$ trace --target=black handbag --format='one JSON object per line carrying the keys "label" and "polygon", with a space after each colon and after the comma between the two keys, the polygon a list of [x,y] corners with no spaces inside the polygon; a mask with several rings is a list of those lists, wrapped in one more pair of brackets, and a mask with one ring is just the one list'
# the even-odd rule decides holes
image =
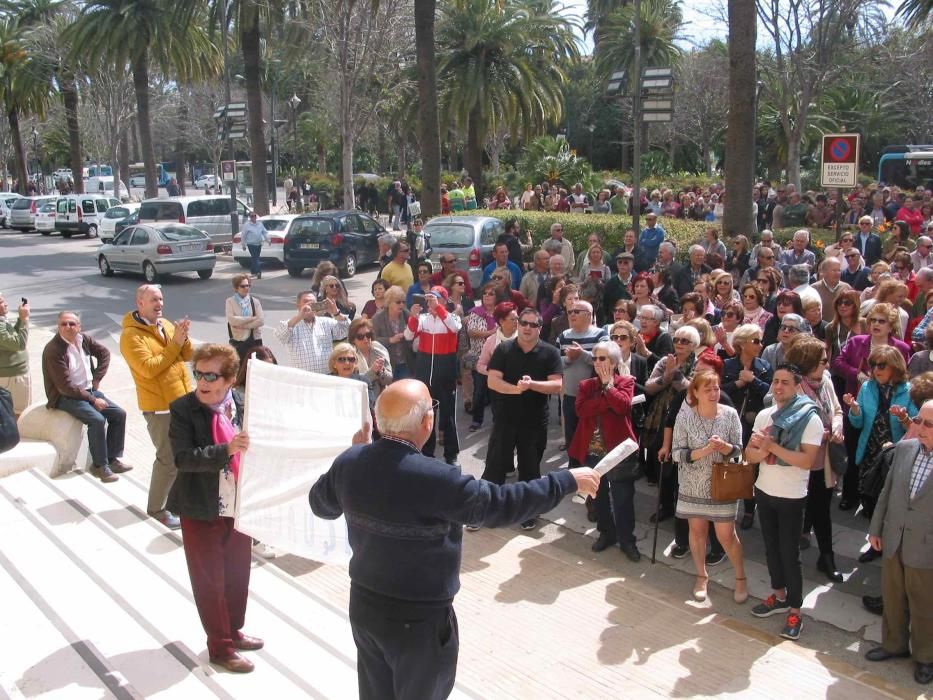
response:
{"label": "black handbag", "polygon": [[12,394],[7,390],[0,387],[0,453],[8,451],[17,445],[20,440],[20,436],[17,425],[13,407]]}
{"label": "black handbag", "polygon": [[893,460],[894,445],[883,449],[872,458],[864,461],[860,464],[859,494],[877,500],[882,490]]}

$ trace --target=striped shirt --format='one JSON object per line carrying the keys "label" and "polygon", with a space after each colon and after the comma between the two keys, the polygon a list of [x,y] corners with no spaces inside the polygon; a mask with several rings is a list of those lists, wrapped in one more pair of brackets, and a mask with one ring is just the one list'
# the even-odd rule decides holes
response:
{"label": "striped shirt", "polygon": [[909,485],[909,493],[911,499],[915,497],[928,478],[933,467],[933,450],[925,450],[922,446],[912,469]]}
{"label": "striped shirt", "polygon": [[[564,394],[570,396],[576,396],[580,382],[593,376],[593,363],[591,353],[593,346],[602,341],[608,340],[608,335],[605,329],[594,326],[590,327],[579,333],[570,328],[562,332],[558,337],[557,341],[564,367],[564,380],[563,384]],[[584,353],[574,361],[569,360],[566,354],[567,349],[572,347],[575,342],[583,348]]]}
{"label": "striped shirt", "polygon": [[346,339],[349,325],[349,320],[345,316],[340,320],[324,317],[316,317],[312,323],[301,320],[291,329],[284,320],[274,334],[279,341],[288,348],[292,367],[323,374],[330,374],[329,359],[335,342]]}

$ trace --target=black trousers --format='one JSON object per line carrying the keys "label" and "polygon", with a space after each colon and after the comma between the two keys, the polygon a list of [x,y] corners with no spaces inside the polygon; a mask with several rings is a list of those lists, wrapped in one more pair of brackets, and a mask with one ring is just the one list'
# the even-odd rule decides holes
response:
{"label": "black trousers", "polygon": [[506,475],[515,467],[514,455],[517,451],[517,461],[518,479],[522,481],[530,481],[540,477],[540,465],[547,442],[547,426],[546,422],[528,424],[515,422],[514,417],[510,420],[501,415],[494,415],[494,421],[490,436],[482,479],[501,485],[505,482]]}
{"label": "black trousers", "polygon": [[810,471],[804,518],[803,532],[808,535],[812,527],[816,536],[820,554],[833,554],[832,539],[831,505],[833,489],[826,487],[824,471],[820,469]]}
{"label": "black trousers", "polygon": [[844,437],[848,458],[848,465],[843,479],[842,490],[842,498],[855,503],[859,503],[859,478],[860,476],[858,466],[855,461],[858,441],[861,430],[852,426],[846,413],[844,420]]}
{"label": "black trousers", "polygon": [[456,400],[457,360],[456,355],[436,355],[432,357],[420,352],[417,358],[415,377],[428,385],[431,397],[439,402],[438,411],[435,416],[434,429],[421,450],[424,455],[434,457],[437,431],[441,430],[444,434],[444,458],[449,461],[457,457],[460,450],[455,418]]}
{"label": "black trousers", "polygon": [[[597,519],[596,523],[598,532],[614,535],[620,545],[630,544],[634,545],[636,541],[634,533],[635,521],[634,505],[635,485],[635,479],[618,480],[610,482],[607,477],[602,476],[595,502]],[[594,465],[587,459],[588,466]]]}
{"label": "black trousers", "polygon": [[786,589],[788,602],[791,608],[800,608],[802,604],[802,593],[803,583],[799,552],[799,544],[806,498],[791,499],[772,496],[756,488],[755,490],[759,521],[766,552],[766,558],[772,589],[777,590]]}
{"label": "black trousers", "polygon": [[438,607],[419,606],[380,597],[351,585],[349,613],[352,632],[358,654],[357,667],[360,700],[443,700],[449,696],[455,684],[459,645],[458,624],[452,604]]}

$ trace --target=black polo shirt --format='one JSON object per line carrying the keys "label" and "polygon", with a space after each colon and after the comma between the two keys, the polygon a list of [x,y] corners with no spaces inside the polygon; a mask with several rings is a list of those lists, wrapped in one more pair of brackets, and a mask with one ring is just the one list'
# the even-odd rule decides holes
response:
{"label": "black polo shirt", "polygon": [[[541,340],[526,354],[516,340],[503,341],[495,350],[488,364],[488,369],[502,372],[504,381],[514,385],[526,374],[536,381],[546,381],[550,375],[563,375],[563,368],[559,352],[557,348]],[[496,420],[507,420],[525,423],[535,423],[548,420],[548,395],[530,390],[519,395],[501,394],[490,389],[491,402]]]}

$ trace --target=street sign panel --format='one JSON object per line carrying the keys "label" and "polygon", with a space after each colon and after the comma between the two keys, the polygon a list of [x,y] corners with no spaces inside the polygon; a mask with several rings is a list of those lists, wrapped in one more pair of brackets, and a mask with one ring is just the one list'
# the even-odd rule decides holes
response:
{"label": "street sign panel", "polygon": [[821,155],[821,187],[836,187],[853,188],[857,186],[857,181],[860,151],[860,134],[828,134],[823,136]]}
{"label": "street sign panel", "polygon": [[655,112],[646,112],[641,115],[644,122],[672,122],[672,111],[657,111]]}
{"label": "street sign panel", "polygon": [[672,99],[643,99],[642,104],[642,108],[643,112],[668,112],[672,110]]}
{"label": "street sign panel", "polygon": [[221,162],[222,181],[235,181],[235,161],[229,160],[225,160]]}

